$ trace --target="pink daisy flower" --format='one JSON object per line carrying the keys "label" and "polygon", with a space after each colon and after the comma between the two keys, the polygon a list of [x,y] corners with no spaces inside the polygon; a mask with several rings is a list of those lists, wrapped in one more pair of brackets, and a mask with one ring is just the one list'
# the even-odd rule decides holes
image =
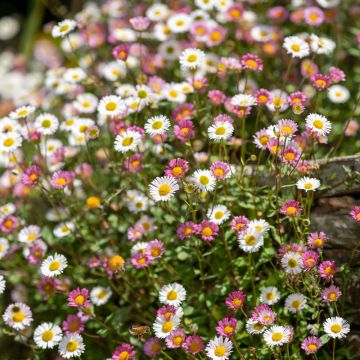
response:
{"label": "pink daisy flower", "polygon": [[313,251],[306,251],[301,255],[302,257],[303,263],[306,269],[310,269],[316,266],[317,262],[318,262],[319,256],[317,252]]}
{"label": "pink daisy flower", "polygon": [[147,339],[144,345],[144,353],[149,357],[154,357],[158,355],[161,351],[162,349],[161,345],[161,341],[159,338],[153,337],[151,337]]}
{"label": "pink daisy flower", "polygon": [[183,121],[186,120],[190,120],[193,118],[195,109],[193,104],[189,103],[185,103],[177,106],[172,114],[173,119],[177,122]]}
{"label": "pink daisy flower", "polygon": [[213,105],[220,105],[225,101],[226,97],[226,96],[222,91],[218,90],[212,90],[208,92],[208,97],[210,101]]}
{"label": "pink daisy flower", "polygon": [[319,73],[312,75],[310,79],[311,81],[313,86],[319,90],[327,89],[331,84],[331,80],[330,76],[324,74]]}
{"label": "pink daisy flower", "polygon": [[318,67],[315,63],[308,59],[306,59],[302,61],[301,66],[301,75],[305,77],[306,78],[310,78],[317,73],[318,73]]}
{"label": "pink daisy flower", "polygon": [[189,169],[188,163],[186,160],[179,158],[175,158],[177,159],[173,159],[168,163],[167,167],[164,172],[166,176],[169,176],[174,178],[177,179],[184,177]]}
{"label": "pink daisy flower", "polygon": [[187,222],[185,223],[180,225],[178,229],[177,230],[177,235],[181,240],[191,237],[195,232],[196,234],[196,224],[195,224],[192,222]]}
{"label": "pink daisy flower", "polygon": [[314,336],[309,336],[302,342],[301,347],[306,353],[307,354],[313,354],[317,352],[320,349],[321,345],[321,340],[318,338]]}
{"label": "pink daisy flower", "polygon": [[267,149],[267,145],[270,139],[266,129],[262,129],[255,133],[256,134],[252,137],[254,138],[254,143],[257,148],[261,150],[265,150]]}
{"label": "pink daisy flower", "polygon": [[177,125],[174,125],[174,133],[177,138],[182,142],[186,142],[195,137],[194,125],[191,121],[185,120],[181,120],[183,121],[179,121]]}
{"label": "pink daisy flower", "polygon": [[8,216],[7,216],[0,220],[0,230],[1,232],[9,234],[15,232],[19,225],[19,221],[18,218],[12,215]]}
{"label": "pink daisy flower", "polygon": [[218,225],[211,221],[207,220],[203,220],[201,223],[196,226],[196,230],[199,235],[201,236],[202,240],[207,241],[213,241],[216,236],[217,236],[219,228]]}
{"label": "pink daisy flower", "polygon": [[39,181],[42,174],[42,172],[39,166],[35,165],[33,165],[25,169],[21,179],[22,183],[23,184],[27,186],[32,187],[38,184]]}
{"label": "pink daisy flower", "polygon": [[168,321],[173,316],[176,314],[176,308],[172,305],[165,305],[163,306],[157,310],[157,312],[156,316],[161,318],[164,320]]}
{"label": "pink daisy flower", "polygon": [[330,67],[329,70],[329,75],[332,83],[337,83],[345,80],[346,77],[344,72],[340,69],[336,67]]}
{"label": "pink daisy flower", "polygon": [[201,337],[196,335],[191,335],[193,336],[188,336],[182,346],[186,352],[191,354],[194,355],[195,355],[200,352],[204,349],[204,342]]}
{"label": "pink daisy flower", "polygon": [[338,299],[342,294],[338,286],[332,285],[331,286],[322,290],[321,295],[322,300],[323,300],[326,302],[334,302],[338,300]]}
{"label": "pink daisy flower", "polygon": [[354,206],[351,211],[350,214],[354,221],[355,220],[356,222],[360,222],[360,206]]}
{"label": "pink daisy flower", "polygon": [[264,105],[268,104],[271,100],[271,93],[266,89],[265,89],[261,88],[263,89],[258,89],[255,93],[254,97],[255,97],[257,105]]}
{"label": "pink daisy flower", "polygon": [[278,156],[284,164],[285,163],[296,163],[299,158],[300,154],[300,153],[297,149],[292,146],[286,146],[284,150],[280,151],[282,152],[278,154]]}
{"label": "pink daisy flower", "polygon": [[327,235],[323,232],[313,232],[315,233],[310,233],[310,234],[307,239],[309,246],[318,249],[320,249],[324,247],[325,243],[327,240]]}
{"label": "pink daisy flower", "polygon": [[129,53],[129,45],[124,43],[125,44],[121,44],[115,47],[112,52],[113,57],[118,60],[126,61]]}
{"label": "pink daisy flower", "polygon": [[325,261],[321,263],[320,262],[318,269],[320,277],[324,278],[328,280],[332,279],[334,277],[335,273],[339,271],[334,261]]}
{"label": "pink daisy flower", "polygon": [[147,254],[143,253],[135,253],[137,254],[133,254],[131,258],[131,262],[134,267],[138,269],[146,267],[150,264],[151,260],[149,256]]}
{"label": "pink daisy flower", "polygon": [[263,69],[263,62],[261,58],[254,54],[246,53],[248,54],[244,54],[241,59],[241,64],[243,68],[257,72],[261,72]]}
{"label": "pink daisy flower", "polygon": [[286,119],[280,119],[277,124],[277,127],[280,134],[281,135],[285,137],[290,137],[294,135],[298,129],[298,125],[292,120]]}
{"label": "pink daisy flower", "polygon": [[156,239],[149,242],[147,247],[145,253],[150,259],[151,260],[158,259],[156,258],[161,258],[162,256],[165,252],[164,244],[160,241]]}
{"label": "pink daisy flower", "polygon": [[226,163],[221,161],[214,161],[216,162],[212,163],[210,170],[213,176],[218,180],[222,180],[228,178],[230,175],[230,169],[231,171],[229,164]]}
{"label": "pink daisy flower", "polygon": [[276,313],[266,304],[261,304],[257,306],[256,306],[251,316],[253,320],[257,321],[264,325],[269,325],[273,323],[276,317]]}
{"label": "pink daisy flower", "polygon": [[63,331],[67,334],[72,333],[77,333],[79,334],[83,332],[84,330],[84,324],[82,320],[76,315],[68,315],[66,319],[62,323],[62,327]]}
{"label": "pink daisy flower", "polygon": [[250,222],[248,218],[244,216],[235,216],[232,220],[231,225],[232,229],[236,231],[237,233],[241,233],[247,230],[248,226]]}
{"label": "pink daisy flower", "polygon": [[70,171],[58,171],[54,173],[51,180],[51,185],[56,188],[59,189],[64,189],[64,188],[72,183],[75,177],[74,172]]}
{"label": "pink daisy flower", "polygon": [[219,335],[227,337],[230,337],[235,333],[236,329],[237,322],[236,318],[232,317],[229,318],[227,317],[218,322],[216,327],[216,331]]}
{"label": "pink daisy flower", "polygon": [[246,296],[244,292],[240,291],[234,291],[229,294],[225,300],[225,303],[228,308],[232,310],[237,310],[243,307],[245,302]]}
{"label": "pink daisy flower", "polygon": [[78,307],[89,306],[90,304],[89,297],[89,293],[88,289],[84,288],[80,289],[81,288],[78,288],[71,291],[68,296],[68,306],[73,307]]}
{"label": "pink daisy flower", "polygon": [[143,237],[144,233],[144,230],[142,226],[140,225],[135,225],[134,227],[130,227],[127,232],[127,236],[130,241],[134,241],[139,240]]}
{"label": "pink daisy flower", "polygon": [[183,344],[185,340],[186,336],[185,332],[183,329],[179,328],[171,332],[169,336],[167,336],[165,340],[167,347],[171,349],[176,348],[180,348]]}
{"label": "pink daisy flower", "polygon": [[139,31],[143,31],[147,29],[150,25],[150,20],[146,17],[141,16],[137,16],[132,18],[129,21],[132,26],[134,30]]}
{"label": "pink daisy flower", "polygon": [[134,173],[142,170],[142,155],[137,153],[132,155],[124,161],[124,168],[130,172],[130,173]]}
{"label": "pink daisy flower", "polygon": [[116,348],[112,354],[112,360],[129,360],[133,359],[136,355],[136,352],[134,346],[128,343],[124,343],[120,345],[116,347]]}
{"label": "pink daisy flower", "polygon": [[323,23],[325,19],[325,15],[323,11],[320,8],[316,7],[309,7],[304,9],[303,16],[305,23],[306,23],[311,26],[319,26]]}
{"label": "pink daisy flower", "polygon": [[299,201],[295,200],[287,200],[285,202],[280,209],[280,212],[285,215],[291,217],[298,216],[302,211],[301,205]]}
{"label": "pink daisy flower", "polygon": [[304,105],[307,101],[308,100],[306,96],[300,91],[296,91],[298,92],[291,93],[288,97],[287,100],[290,105],[292,106],[297,104],[301,104]]}

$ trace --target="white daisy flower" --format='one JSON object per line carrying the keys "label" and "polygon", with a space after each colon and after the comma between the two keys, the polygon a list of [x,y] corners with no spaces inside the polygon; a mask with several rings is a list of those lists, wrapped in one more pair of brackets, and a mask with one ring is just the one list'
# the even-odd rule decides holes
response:
{"label": "white daisy flower", "polygon": [[305,120],[306,122],[306,127],[314,132],[318,133],[320,136],[324,136],[330,133],[332,126],[325,116],[316,113],[312,113],[307,116]]}
{"label": "white daisy flower", "polygon": [[5,290],[6,286],[6,282],[4,277],[1,274],[0,276],[0,294],[2,294]]}
{"label": "white daisy flower", "polygon": [[141,135],[138,131],[130,130],[125,130],[125,131],[116,136],[114,144],[114,149],[119,152],[125,153],[129,151],[134,151],[141,142]]}
{"label": "white daisy flower", "polygon": [[53,27],[52,32],[52,36],[55,38],[59,37],[63,37],[76,28],[76,21],[68,19],[65,19]]}
{"label": "white daisy flower", "polygon": [[258,251],[260,248],[264,243],[264,238],[261,234],[254,230],[246,230],[248,231],[239,234],[238,239],[239,245],[242,250],[250,253]]}
{"label": "white daisy flower", "polygon": [[253,230],[259,234],[264,236],[266,234],[270,227],[269,223],[263,219],[260,219],[256,220],[251,220],[248,225],[248,229],[251,230]]}
{"label": "white daisy flower", "polygon": [[60,223],[54,228],[53,233],[56,237],[61,238],[66,236],[70,234],[75,230],[75,226],[73,222],[67,221],[68,222],[64,222]]}
{"label": "white daisy flower", "polygon": [[121,98],[121,97],[114,95],[108,95],[110,96],[105,96],[101,99],[97,108],[98,112],[102,115],[111,116],[116,116],[120,114],[125,112],[126,108]]}
{"label": "white daisy flower", "polygon": [[260,296],[260,302],[268,305],[272,305],[278,302],[280,298],[280,295],[278,290],[276,287],[270,286],[271,287],[267,287],[262,290]]}
{"label": "white daisy flower", "polygon": [[336,43],[332,40],[328,38],[324,37],[320,37],[314,34],[310,34],[310,45],[311,49],[314,53],[319,54],[330,55],[334,51],[336,47]]}
{"label": "white daisy flower", "polygon": [[225,360],[229,359],[232,351],[233,345],[230,339],[220,336],[218,336],[211,340],[210,340],[205,349],[207,355],[210,359],[215,360]]}
{"label": "white daisy flower", "polygon": [[162,115],[158,115],[160,116],[155,116],[148,119],[144,127],[146,133],[147,133],[151,136],[157,135],[160,134],[164,134],[170,127],[170,122],[169,120],[166,116]]}
{"label": "white daisy flower", "polygon": [[310,51],[310,47],[306,41],[297,36],[289,36],[284,39],[283,47],[287,50],[287,53],[294,57],[302,58],[309,55]]}
{"label": "white daisy flower", "polygon": [[10,118],[15,119],[19,119],[24,118],[28,116],[34,112],[36,108],[33,106],[21,106],[9,114]]}
{"label": "white daisy flower", "polygon": [[85,344],[84,344],[82,336],[76,333],[71,333],[66,335],[62,338],[62,339],[59,345],[59,352],[62,357],[66,359],[69,359],[75,357],[79,357],[85,350]]}
{"label": "white daisy flower", "polygon": [[0,207],[0,218],[8,216],[14,214],[16,211],[16,206],[12,203],[8,203]]}
{"label": "white daisy flower", "polygon": [[266,328],[265,325],[264,325],[257,321],[252,319],[253,318],[249,318],[246,322],[246,329],[249,334],[259,334],[263,333]]}
{"label": "white daisy flower", "polygon": [[180,63],[181,66],[187,69],[193,69],[201,67],[203,67],[205,62],[205,53],[202,51],[198,49],[194,48],[186,48],[181,54],[179,59]]}
{"label": "white daisy flower", "polygon": [[34,341],[37,346],[42,349],[46,349],[48,348],[50,349],[57,345],[61,340],[62,338],[62,331],[60,327],[59,326],[49,322],[50,323],[43,323],[36,328],[34,332]]}
{"label": "white daisy flower", "polygon": [[271,99],[269,103],[265,104],[270,111],[274,111],[273,112],[277,110],[281,112],[285,111],[288,107],[287,97],[288,95],[286,92],[279,89],[275,89],[270,92]]}
{"label": "white daisy flower", "polygon": [[302,272],[303,266],[303,262],[302,258],[300,254],[296,252],[289,251],[283,256],[281,260],[281,264],[285,272],[289,274],[298,274]]}
{"label": "white daisy flower", "polygon": [[94,95],[90,93],[84,93],[78,95],[73,103],[74,106],[76,110],[77,110],[81,113],[91,113],[95,112],[96,109],[98,104],[98,98]]}
{"label": "white daisy flower", "polygon": [[102,71],[104,78],[110,81],[116,81],[120,79],[125,77],[127,73],[126,64],[124,61],[118,60],[117,61],[113,61],[106,64],[102,69]]}
{"label": "white daisy flower", "polygon": [[138,253],[143,254],[147,248],[148,247],[148,243],[146,242],[139,242],[132,246],[131,251],[131,255],[137,254]]}
{"label": "white daisy flower", "polygon": [[87,130],[96,123],[93,120],[89,118],[76,118],[72,127],[71,126],[71,131],[75,136],[79,135],[81,136],[85,135]]}
{"label": "white daisy flower", "polygon": [[169,9],[167,5],[159,3],[156,3],[148,7],[148,9],[146,11],[146,15],[151,21],[156,22],[164,20],[168,17],[169,13]]}
{"label": "white daisy flower", "polygon": [[310,191],[314,191],[320,187],[320,182],[319,180],[315,178],[304,177],[300,179],[299,179],[296,184],[298,189],[301,190],[305,190],[306,192]]}
{"label": "white daisy flower", "polygon": [[175,315],[173,315],[166,319],[163,317],[157,317],[153,325],[153,329],[155,333],[155,336],[161,339],[161,338],[165,338],[170,335],[172,331],[173,331],[178,327],[180,323],[180,319]]}
{"label": "white daisy flower", "polygon": [[285,301],[285,306],[287,310],[293,313],[294,313],[298,312],[304,308],[306,304],[306,297],[303,295],[299,293],[295,293],[297,294],[292,294],[287,297]]}
{"label": "white daisy flower", "polygon": [[183,92],[180,84],[169,84],[164,88],[163,93],[164,96],[168,101],[176,103],[181,103],[185,102],[186,98],[186,96]]}
{"label": "white daisy flower", "polygon": [[191,16],[187,14],[183,13],[178,13],[169,17],[167,21],[167,25],[169,29],[172,33],[182,33],[187,32],[190,28],[192,24],[193,21]]}
{"label": "white daisy flower", "polygon": [[272,39],[272,37],[274,33],[274,28],[270,26],[264,25],[256,25],[251,28],[250,33],[251,37],[256,41],[261,42],[266,42]]}
{"label": "white daisy flower", "polygon": [[9,249],[9,244],[7,239],[5,238],[0,238],[0,259],[2,259],[7,253],[8,247]]}
{"label": "white daisy flower", "polygon": [[232,135],[234,131],[234,127],[233,126],[230,122],[226,121],[217,121],[208,128],[209,139],[217,141],[224,140],[228,140]]}
{"label": "white daisy flower", "polygon": [[176,308],[180,306],[181,302],[185,300],[186,296],[186,291],[184,287],[180,284],[178,283],[172,283],[164,286],[160,289],[159,294],[159,299],[160,303],[173,306]]}
{"label": "white daisy flower", "polygon": [[0,152],[6,152],[4,153],[12,152],[21,146],[22,142],[22,137],[16,132],[12,132],[10,133],[4,133],[0,134]]}
{"label": "white daisy flower", "polygon": [[99,286],[94,288],[93,288],[90,293],[90,298],[92,303],[97,306],[100,306],[104,304],[108,301],[112,294],[112,293],[111,289],[107,287],[107,288]]}
{"label": "white daisy flower", "polygon": [[283,326],[273,325],[267,330],[263,333],[264,340],[268,346],[281,346],[290,341],[290,334],[291,336],[289,329]]}
{"label": "white daisy flower", "polygon": [[36,117],[35,122],[35,127],[37,131],[44,135],[51,135],[55,133],[58,127],[59,123],[59,122],[56,116],[47,112]]}
{"label": "white daisy flower", "polygon": [[133,42],[137,40],[137,36],[135,31],[131,29],[125,28],[121,28],[117,27],[113,32],[113,35],[115,39],[119,42]]}
{"label": "white daisy flower", "polygon": [[330,101],[334,103],[343,103],[347,102],[350,98],[350,93],[348,89],[341,85],[337,84],[330,86],[327,90],[327,94]]}
{"label": "white daisy flower", "polygon": [[167,176],[162,176],[164,177],[159,177],[155,179],[150,183],[149,187],[149,191],[153,200],[157,202],[160,201],[168,201],[175,193],[175,192],[179,190],[179,186],[177,182],[173,177]]}
{"label": "white daisy flower", "polygon": [[22,128],[19,122],[11,118],[6,117],[1,119],[0,120],[0,133],[16,132],[21,133],[22,129]]}
{"label": "white daisy flower", "polygon": [[152,91],[149,86],[143,85],[137,85],[136,88],[136,92],[135,96],[144,104],[148,104],[154,97],[152,93]]}
{"label": "white daisy flower", "polygon": [[73,83],[78,83],[85,79],[86,78],[86,74],[83,69],[79,67],[74,67],[76,68],[70,68],[66,70],[63,76],[63,78],[66,82]]}
{"label": "white daisy flower", "polygon": [[238,94],[234,96],[233,96],[231,100],[231,104],[234,106],[243,107],[250,107],[254,105],[255,105],[256,101],[254,97],[252,95],[244,94]]}
{"label": "white daisy flower", "polygon": [[212,174],[210,170],[196,170],[192,176],[192,181],[198,190],[203,191],[208,191],[210,192],[214,190],[216,182],[216,179]]}
{"label": "white daisy flower", "polygon": [[207,217],[213,222],[217,224],[221,224],[229,218],[231,214],[227,207],[223,205],[216,205],[212,208],[209,208],[207,213]]}
{"label": "white daisy flower", "polygon": [[31,243],[37,240],[41,237],[40,231],[40,227],[35,225],[30,225],[26,227],[22,228],[18,235],[18,239],[20,242],[27,243]]}
{"label": "white daisy flower", "polygon": [[18,302],[8,306],[5,311],[3,315],[3,319],[6,324],[11,327],[17,330],[23,330],[30,325],[33,320],[31,311],[30,307],[23,303]]}
{"label": "white daisy flower", "polygon": [[40,270],[43,276],[54,277],[61,274],[63,271],[67,266],[67,261],[66,257],[61,254],[54,253],[56,254],[49,256],[42,262]]}
{"label": "white daisy flower", "polygon": [[328,336],[335,339],[338,338],[344,338],[350,331],[350,326],[348,322],[344,319],[340,317],[333,317],[326,319],[324,323],[323,324],[324,330]]}

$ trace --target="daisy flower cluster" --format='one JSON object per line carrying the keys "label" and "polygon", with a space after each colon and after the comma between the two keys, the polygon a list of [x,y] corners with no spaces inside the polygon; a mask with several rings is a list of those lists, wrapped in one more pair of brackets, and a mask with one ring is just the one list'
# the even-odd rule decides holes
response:
{"label": "daisy flower cluster", "polygon": [[[264,1],[206,0],[163,2],[105,0],[84,2],[79,12],[57,23],[46,24],[28,59],[9,50],[0,53],[0,289],[1,353],[10,359],[68,359],[72,358],[126,360],[149,358],[215,360],[242,359],[350,359],[355,352],[349,340],[350,326],[355,310],[348,294],[354,260],[341,258],[331,250],[333,221],[321,226],[314,221],[313,207],[322,208],[322,198],[338,175],[321,173],[322,167],[336,155],[351,155],[360,149],[358,62],[360,35],[355,30],[360,9],[355,0],[342,4],[339,0],[293,1],[276,4]],[[354,200],[343,215],[354,229],[360,225],[360,204]],[[359,183],[359,171],[345,167],[345,174],[332,188]]]}

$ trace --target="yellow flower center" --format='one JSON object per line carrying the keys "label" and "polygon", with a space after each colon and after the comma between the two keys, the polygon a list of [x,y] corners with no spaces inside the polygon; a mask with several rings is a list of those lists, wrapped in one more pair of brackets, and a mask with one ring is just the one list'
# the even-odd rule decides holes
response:
{"label": "yellow flower center", "polygon": [[318,129],[323,129],[324,125],[322,121],[320,120],[315,120],[313,123],[314,127]]}
{"label": "yellow flower center", "polygon": [[217,168],[214,170],[214,174],[217,176],[224,176],[225,173],[223,169],[219,168]]}
{"label": "yellow flower center", "polygon": [[318,238],[313,241],[313,245],[316,247],[321,247],[323,244],[323,240],[320,238]]}
{"label": "yellow flower center", "polygon": [[103,299],[107,294],[108,293],[104,290],[102,289],[98,292],[97,296],[99,299]]}
{"label": "yellow flower center", "polygon": [[293,131],[292,131],[291,127],[287,126],[283,126],[285,127],[282,127],[280,131],[281,131],[281,134],[285,136],[287,135],[291,135]]}
{"label": "yellow flower center", "polygon": [[255,237],[251,235],[247,235],[244,240],[246,244],[251,246],[255,244],[256,243],[256,239]]}
{"label": "yellow flower center", "polygon": [[176,300],[178,296],[176,291],[172,290],[167,294],[167,299],[170,300]]}
{"label": "yellow flower center", "polygon": [[308,190],[313,188],[313,185],[310,183],[306,183],[304,186],[305,189],[309,189]]}
{"label": "yellow flower center", "polygon": [[52,261],[49,267],[50,272],[51,271],[55,271],[59,269],[61,264],[60,263],[59,261]]}
{"label": "yellow flower center", "polygon": [[183,172],[182,167],[178,166],[177,166],[173,168],[172,171],[173,175],[178,176],[182,175]]}
{"label": "yellow flower center", "polygon": [[219,345],[215,348],[214,353],[215,355],[219,357],[224,356],[226,352],[226,348],[224,346],[220,345]]}
{"label": "yellow flower center", "polygon": [[328,299],[331,300],[336,300],[337,298],[337,294],[334,292],[332,292],[328,294]]}
{"label": "yellow flower center", "polygon": [[232,300],[232,304],[234,307],[238,307],[242,305],[242,300],[238,298],[236,298]]}
{"label": "yellow flower center", "polygon": [[42,335],[42,340],[46,342],[50,341],[51,339],[52,341],[53,336],[53,332],[51,330],[47,330],[43,332]]}
{"label": "yellow flower center", "polygon": [[66,350],[70,352],[72,352],[76,351],[78,347],[78,343],[75,341],[69,341],[66,346]]}
{"label": "yellow flower center", "polygon": [[234,331],[234,327],[229,325],[228,325],[226,326],[225,326],[224,330],[223,330],[226,335],[230,334]]}
{"label": "yellow flower center", "polygon": [[169,332],[173,329],[174,325],[171,321],[168,321],[164,322],[162,326],[162,330],[167,333],[168,332]]}
{"label": "yellow flower center", "polygon": [[67,182],[65,178],[60,177],[60,179],[59,177],[56,181],[58,185],[65,185]]}
{"label": "yellow flower center", "polygon": [[281,340],[283,337],[283,335],[281,333],[277,332],[275,333],[273,333],[272,336],[272,340],[277,342]]}
{"label": "yellow flower center", "polygon": [[145,99],[147,96],[147,92],[144,90],[139,90],[138,93],[138,97],[141,99]]}
{"label": "yellow flower center", "polygon": [[61,32],[65,32],[69,29],[69,25],[62,25],[59,30]]}
{"label": "yellow flower center", "polygon": [[215,131],[216,135],[224,135],[226,131],[225,127],[221,126],[222,127],[218,127]]}
{"label": "yellow flower center", "polygon": [[15,142],[16,141],[12,138],[8,138],[3,141],[3,145],[7,147],[11,147]]}
{"label": "yellow flower center", "polygon": [[285,155],[285,159],[288,160],[294,160],[295,156],[295,154],[291,152],[287,152]]}
{"label": "yellow flower center", "polygon": [[100,200],[99,198],[95,196],[93,196],[89,197],[86,201],[86,205],[90,208],[96,208],[100,206]]}
{"label": "yellow flower center", "polygon": [[288,262],[288,266],[291,268],[295,268],[298,264],[296,260],[294,259],[289,259]]}
{"label": "yellow flower center", "polygon": [[183,340],[181,336],[176,336],[172,339],[172,343],[176,346],[180,346],[182,344]]}
{"label": "yellow flower center", "polygon": [[119,356],[119,360],[128,360],[129,358],[129,352],[125,351],[122,351]]}
{"label": "yellow flower center", "polygon": [[299,300],[296,300],[292,302],[292,307],[296,309],[298,309],[300,307],[301,303]]}
{"label": "yellow flower center", "polygon": [[134,142],[134,138],[132,137],[125,137],[122,141],[122,145],[125,146],[129,146]]}
{"label": "yellow flower center", "polygon": [[192,54],[187,57],[187,61],[193,63],[191,62],[195,62],[197,60],[197,56],[194,54]]}
{"label": "yellow flower center", "polygon": [[125,262],[123,258],[119,255],[114,255],[109,261],[109,268],[112,270],[118,270],[123,266]]}
{"label": "yellow flower center", "polygon": [[74,302],[79,305],[83,305],[85,302],[85,297],[83,295],[79,295],[75,297]]}
{"label": "yellow flower center", "polygon": [[337,334],[338,333],[342,330],[341,326],[338,324],[333,324],[330,329],[331,329],[332,332]]}
{"label": "yellow flower center", "polygon": [[153,247],[151,250],[151,255],[154,257],[156,257],[160,255],[161,253],[161,252],[160,248],[156,247]]}
{"label": "yellow flower center", "polygon": [[269,300],[273,300],[275,298],[275,294],[272,292],[270,292],[266,294],[266,299]]}
{"label": "yellow flower center", "polygon": [[249,59],[245,61],[246,66],[250,68],[251,69],[256,69],[257,67],[257,63],[256,61],[252,59]]}
{"label": "yellow flower center", "polygon": [[161,186],[160,184],[158,191],[160,195],[160,196],[164,196],[168,195],[171,191],[171,187],[167,184],[162,184]]}
{"label": "yellow flower center", "polygon": [[42,121],[42,127],[45,128],[50,128],[52,123],[51,120],[47,119],[46,119]]}
{"label": "yellow flower center", "polygon": [[300,50],[300,46],[297,44],[293,44],[292,46],[291,44],[291,49],[295,52],[299,52]]}
{"label": "yellow flower center", "polygon": [[22,322],[25,318],[25,314],[22,312],[21,311],[14,313],[12,316],[12,320],[17,323]]}
{"label": "yellow flower center", "polygon": [[207,236],[207,237],[212,235],[213,233],[212,229],[209,227],[204,227],[206,228],[202,229],[202,235]]}
{"label": "yellow flower center", "polygon": [[163,124],[163,122],[161,121],[156,121],[152,124],[152,128],[156,130],[158,130],[162,128]]}
{"label": "yellow flower center", "polygon": [[224,215],[225,214],[221,211],[217,211],[214,215],[217,220],[218,218],[218,220],[222,218]]}
{"label": "yellow flower center", "polygon": [[309,344],[307,347],[309,351],[316,351],[317,350],[317,346],[314,344]]}
{"label": "yellow flower center", "polygon": [[106,109],[106,110],[110,111],[114,111],[117,107],[117,104],[114,102],[111,102],[107,103],[105,107]]}
{"label": "yellow flower center", "polygon": [[199,182],[203,185],[208,185],[209,183],[209,178],[207,176],[201,175],[199,179]]}
{"label": "yellow flower center", "polygon": [[297,211],[298,210],[294,207],[291,207],[291,206],[286,209],[286,214],[290,216],[293,215],[295,215]]}

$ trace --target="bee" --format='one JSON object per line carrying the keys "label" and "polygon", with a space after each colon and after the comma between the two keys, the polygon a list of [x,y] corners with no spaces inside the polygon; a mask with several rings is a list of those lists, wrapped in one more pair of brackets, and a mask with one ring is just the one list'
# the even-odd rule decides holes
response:
{"label": "bee", "polygon": [[138,336],[136,337],[141,338],[146,334],[150,334],[151,332],[150,327],[146,325],[132,325],[129,329],[129,333],[134,336]]}

